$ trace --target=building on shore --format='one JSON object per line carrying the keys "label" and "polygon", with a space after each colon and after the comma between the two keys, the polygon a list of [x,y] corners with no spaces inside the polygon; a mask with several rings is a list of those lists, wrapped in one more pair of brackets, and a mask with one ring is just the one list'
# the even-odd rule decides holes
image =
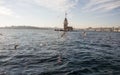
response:
{"label": "building on shore", "polygon": [[73,31],[73,27],[72,26],[68,26],[67,14],[65,12],[65,17],[63,25],[63,29],[55,29],[55,31]]}
{"label": "building on shore", "polygon": [[90,27],[85,30],[92,31],[99,31],[102,32],[100,31],[112,32],[120,32],[120,27],[106,27],[94,28]]}
{"label": "building on shore", "polygon": [[68,21],[66,15],[68,14],[65,14],[64,25],[64,31],[72,31],[73,29],[73,27],[69,26],[68,25]]}

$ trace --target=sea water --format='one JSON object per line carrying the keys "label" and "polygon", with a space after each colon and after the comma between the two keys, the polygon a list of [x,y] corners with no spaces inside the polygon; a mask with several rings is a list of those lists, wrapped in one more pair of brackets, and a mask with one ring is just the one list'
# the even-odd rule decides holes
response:
{"label": "sea water", "polygon": [[[61,36],[63,32],[55,31],[51,29],[47,30],[35,29],[0,29],[0,33],[3,35],[0,35],[0,75],[120,75],[120,33],[114,32],[86,32],[86,36],[82,37],[82,31],[71,32],[67,32],[62,38]],[[19,45],[16,48],[15,50],[15,45]]]}

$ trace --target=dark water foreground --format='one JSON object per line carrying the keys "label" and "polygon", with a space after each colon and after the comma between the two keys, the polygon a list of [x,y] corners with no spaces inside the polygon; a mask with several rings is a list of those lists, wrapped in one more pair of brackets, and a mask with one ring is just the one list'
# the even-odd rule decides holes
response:
{"label": "dark water foreground", "polygon": [[[120,33],[96,32],[87,32],[87,35],[84,39],[81,35],[82,31],[76,32],[69,32],[62,38],[60,38],[61,32],[56,32],[52,30],[37,30],[31,29],[25,30],[5,29],[1,29],[0,32],[4,35],[0,35],[0,75],[120,75]],[[17,43],[18,47],[15,51],[14,47]]]}

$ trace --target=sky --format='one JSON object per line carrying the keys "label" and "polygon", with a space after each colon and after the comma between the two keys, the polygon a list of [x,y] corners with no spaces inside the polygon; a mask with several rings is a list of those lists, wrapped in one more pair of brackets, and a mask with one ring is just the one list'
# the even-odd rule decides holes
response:
{"label": "sky", "polygon": [[96,27],[116,27],[120,26],[120,0],[0,0],[0,27],[10,26],[14,25],[15,26],[24,26],[22,25],[29,26],[46,27],[63,27],[63,23],[65,16],[65,12],[67,13],[68,23],[69,21],[69,26],[73,26],[75,28],[79,28]]}

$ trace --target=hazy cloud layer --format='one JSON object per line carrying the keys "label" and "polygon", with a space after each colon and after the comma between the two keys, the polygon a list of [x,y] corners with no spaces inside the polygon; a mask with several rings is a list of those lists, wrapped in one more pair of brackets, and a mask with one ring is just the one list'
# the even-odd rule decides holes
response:
{"label": "hazy cloud layer", "polygon": [[88,2],[83,9],[83,11],[88,12],[97,12],[95,11],[100,12],[108,12],[118,8],[119,10],[120,8],[120,0],[89,0],[89,4]]}
{"label": "hazy cloud layer", "polygon": [[3,5],[4,4],[3,0],[0,0],[0,15],[12,15],[13,13],[11,10]]}
{"label": "hazy cloud layer", "polygon": [[[32,2],[33,2],[40,6],[48,8],[53,10],[65,12],[65,11],[69,11],[71,9],[75,7],[75,5],[77,5],[78,0],[32,0]],[[27,1],[28,1],[29,0],[27,0]]]}
{"label": "hazy cloud layer", "polygon": [[1,6],[0,7],[0,14],[3,15],[9,15],[9,16],[13,14],[13,12],[9,9],[5,7]]}
{"label": "hazy cloud layer", "polygon": [[[88,1],[81,7],[76,7],[78,4],[78,6],[82,3],[78,3],[82,0],[10,0],[17,3],[30,4],[32,5],[33,4],[37,5],[39,8],[39,6],[47,8],[52,10],[57,11],[63,12],[68,11],[74,8],[78,8],[77,9],[82,11],[83,12],[89,13],[90,12],[109,12],[114,10],[115,9],[120,9],[120,0],[85,0],[83,1]],[[12,10],[10,10],[12,9],[7,7],[3,4],[8,4],[9,6],[9,2],[6,1],[8,0],[0,0],[0,15],[10,15],[8,16],[15,14],[16,12]]]}

